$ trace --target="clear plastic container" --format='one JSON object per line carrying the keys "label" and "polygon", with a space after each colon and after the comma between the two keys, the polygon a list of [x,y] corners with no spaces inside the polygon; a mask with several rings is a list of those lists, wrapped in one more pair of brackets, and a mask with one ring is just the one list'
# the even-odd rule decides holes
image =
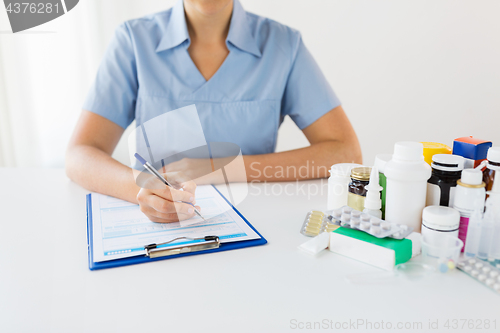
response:
{"label": "clear plastic container", "polygon": [[463,242],[458,238],[448,235],[444,235],[440,238],[440,242],[437,244],[432,243],[432,240],[427,236],[422,236],[422,255],[424,263],[434,267],[440,272],[445,273],[455,268],[458,262],[460,252],[463,246]]}

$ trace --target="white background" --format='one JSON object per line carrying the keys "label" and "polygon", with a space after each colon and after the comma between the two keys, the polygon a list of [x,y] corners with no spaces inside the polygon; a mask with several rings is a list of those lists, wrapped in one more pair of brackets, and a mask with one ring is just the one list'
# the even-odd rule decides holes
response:
{"label": "white background", "polygon": [[[451,145],[454,138],[470,135],[500,144],[500,1],[428,0],[399,1],[395,0],[309,0],[241,0],[245,9],[300,30],[305,42],[338,95],[359,136],[366,165],[372,165],[375,154],[391,152],[394,142],[402,140],[435,141]],[[93,81],[100,60],[116,26],[125,20],[164,10],[173,5],[173,1],[159,0],[82,0],[72,11],[56,20],[23,33],[11,34],[5,9],[0,8],[0,166],[24,166],[63,167],[64,151],[88,89]],[[288,118],[279,132],[278,150],[286,150],[308,145],[307,140]],[[126,161],[126,148],[122,143],[115,155]]]}

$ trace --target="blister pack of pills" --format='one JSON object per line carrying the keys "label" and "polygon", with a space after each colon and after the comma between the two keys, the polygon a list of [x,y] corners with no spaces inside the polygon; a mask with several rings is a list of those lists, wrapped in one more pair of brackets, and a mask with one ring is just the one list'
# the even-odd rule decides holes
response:
{"label": "blister pack of pills", "polygon": [[[342,210],[340,220],[341,226],[350,226],[351,228],[360,230],[379,238],[384,238],[396,233],[402,229],[396,225],[382,220],[378,218],[351,208],[351,207],[346,206],[341,208]],[[338,215],[338,212],[335,214]]]}
{"label": "blister pack of pills", "polygon": [[339,225],[346,228],[350,228],[360,230],[379,238],[390,237],[396,239],[402,239],[409,235],[414,229],[405,225],[392,223],[385,221],[354,209],[348,206],[337,209],[324,212],[316,211],[312,211],[308,213],[301,232],[305,235],[310,236],[315,236],[321,232],[335,230]]}
{"label": "blister pack of pills", "polygon": [[403,239],[409,235],[413,230],[413,228],[401,224],[391,223],[354,209],[348,206],[345,206],[335,211],[332,211],[332,216],[340,217],[340,222],[343,227],[348,227],[366,232],[376,237],[381,238],[390,237],[396,239]]}
{"label": "blister pack of pills", "polygon": [[487,262],[477,259],[472,258],[472,259],[465,258],[458,262],[457,268],[458,268],[464,272],[481,283],[492,289],[498,293],[500,293],[500,270]]}
{"label": "blister pack of pills", "polygon": [[330,232],[334,230],[340,226],[340,223],[336,222],[331,216],[319,211],[313,210],[307,213],[306,217],[301,229],[301,233],[307,236],[314,237],[323,232]]}
{"label": "blister pack of pills", "polygon": [[403,224],[396,224],[400,229],[401,230],[389,236],[390,238],[399,239],[403,239],[405,238],[412,233],[414,229],[413,228]]}

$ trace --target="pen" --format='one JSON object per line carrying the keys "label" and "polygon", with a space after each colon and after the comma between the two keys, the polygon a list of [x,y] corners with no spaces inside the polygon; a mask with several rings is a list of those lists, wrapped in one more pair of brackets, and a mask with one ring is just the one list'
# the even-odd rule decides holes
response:
{"label": "pen", "polygon": [[[157,172],[155,168],[148,162],[137,153],[134,154],[136,155],[134,155],[139,162],[151,173],[161,180],[163,183],[169,187],[174,188],[161,174]],[[194,209],[194,212],[201,218],[205,221],[207,221],[206,220],[196,208],[193,203],[182,201],[181,202],[191,205]]]}

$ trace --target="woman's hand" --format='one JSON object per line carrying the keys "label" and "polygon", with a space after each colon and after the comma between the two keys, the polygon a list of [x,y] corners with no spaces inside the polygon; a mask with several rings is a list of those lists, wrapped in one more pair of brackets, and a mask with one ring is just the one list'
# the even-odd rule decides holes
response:
{"label": "woman's hand", "polygon": [[[194,211],[194,207],[181,201],[189,202],[195,204],[195,194],[196,184],[192,181],[180,182],[176,182],[174,177],[164,174],[165,177],[171,184],[179,189],[168,187],[165,185],[159,186],[152,177],[151,181],[156,183],[151,186],[144,186],[138,193],[137,198],[141,210],[152,222],[166,223],[189,219],[195,215]],[[197,210],[201,210],[200,206],[196,206]],[[181,192],[180,188],[184,189]]]}

